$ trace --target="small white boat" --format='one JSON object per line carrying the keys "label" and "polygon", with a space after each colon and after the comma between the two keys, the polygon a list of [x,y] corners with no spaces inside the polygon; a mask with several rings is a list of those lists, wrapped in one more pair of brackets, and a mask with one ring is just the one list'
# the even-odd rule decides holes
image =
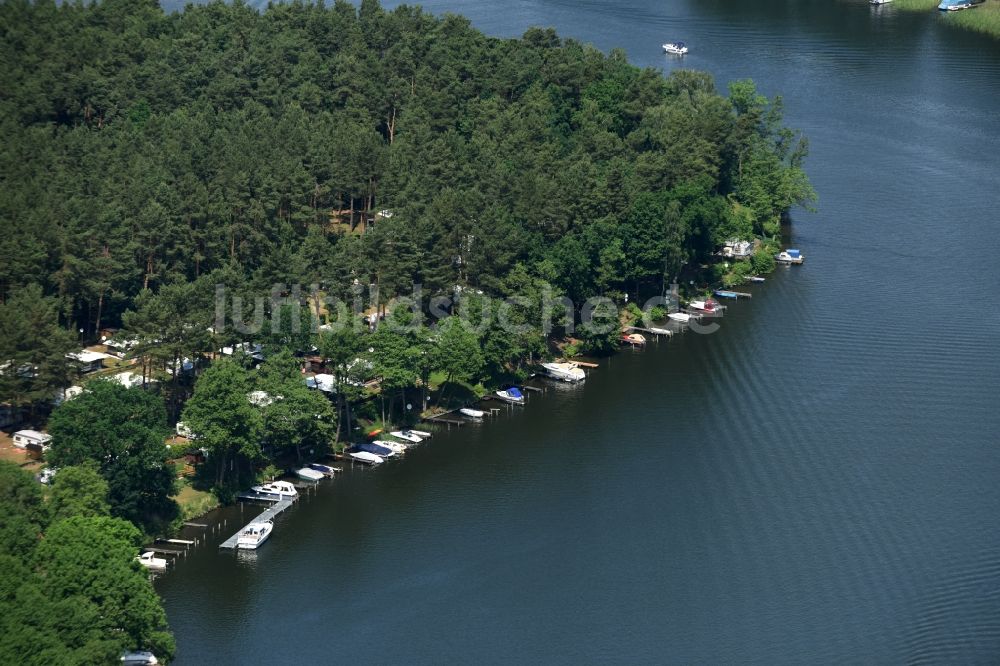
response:
{"label": "small white boat", "polygon": [[869,0],[869,4],[874,5],[878,5],[887,4],[893,0]]}
{"label": "small white boat", "polygon": [[276,481],[252,487],[251,490],[256,493],[284,499],[295,497],[299,494],[294,485],[286,481]]}
{"label": "small white boat", "polygon": [[758,276],[749,276],[747,279],[752,283],[764,283],[766,280],[766,278]]}
{"label": "small white boat", "polygon": [[789,264],[802,264],[804,260],[804,257],[798,249],[786,249],[775,256],[778,263]]}
{"label": "small white boat", "polygon": [[469,408],[462,408],[458,411],[462,414],[470,418],[475,419],[482,419],[485,415],[485,411]]}
{"label": "small white boat", "polygon": [[650,332],[656,335],[664,335],[668,336],[672,335],[672,331],[668,329],[659,328],[655,327],[650,327]]}
{"label": "small white boat", "polygon": [[677,41],[679,42],[665,43],[662,46],[665,52],[669,54],[682,55],[688,53],[689,49],[683,42]]}
{"label": "small white boat", "polygon": [[237,539],[237,549],[253,550],[259,547],[271,534],[273,530],[273,522],[269,520],[267,521],[253,522],[246,526]]}
{"label": "small white boat", "polygon": [[424,439],[431,438],[433,434],[430,432],[412,429],[403,432],[411,433]]}
{"label": "small white boat", "polygon": [[411,431],[394,431],[390,433],[390,435],[411,443],[417,444],[423,441],[423,438]]}
{"label": "small white boat", "polygon": [[512,387],[508,389],[500,390],[495,392],[496,397],[503,401],[513,404],[520,405],[524,405],[526,401],[525,397],[517,387]]}
{"label": "small white boat", "polygon": [[319,463],[311,463],[307,466],[311,469],[321,473],[326,476],[333,477],[335,474],[343,471],[343,469],[339,467],[334,467]]}
{"label": "small white boat", "polygon": [[304,480],[311,481],[317,481],[321,480],[325,477],[324,473],[313,469],[309,467],[306,467],[295,470],[295,475]]}
{"label": "small white boat", "polygon": [[387,440],[375,440],[371,443],[390,449],[394,454],[402,454],[406,452],[407,446],[399,442]]}
{"label": "small white boat", "polygon": [[354,460],[361,463],[371,465],[377,465],[384,462],[383,458],[373,453],[362,451],[358,451],[356,452],[350,452],[348,455]]}
{"label": "small white boat", "polygon": [[668,314],[668,318],[674,321],[684,323],[688,323],[691,318],[691,314],[677,312]]}
{"label": "small white boat", "polygon": [[547,375],[554,379],[570,382],[577,382],[586,379],[586,375],[583,369],[571,362],[552,362],[550,363],[543,363],[542,367]]}
{"label": "small white boat", "polygon": [[719,304],[710,298],[706,300],[696,300],[689,303],[689,308],[703,312],[710,313],[715,313],[719,306]]}
{"label": "small white boat", "polygon": [[120,661],[127,666],[154,666],[159,663],[157,658],[152,652],[146,651],[129,651],[122,654]]}
{"label": "small white boat", "polygon": [[624,344],[628,344],[633,346],[644,346],[646,343],[646,338],[642,335],[638,333],[630,333],[628,334],[622,334],[620,341]]}
{"label": "small white boat", "polygon": [[136,558],[142,566],[153,571],[166,571],[169,562],[164,558],[157,558],[154,552],[146,552]]}

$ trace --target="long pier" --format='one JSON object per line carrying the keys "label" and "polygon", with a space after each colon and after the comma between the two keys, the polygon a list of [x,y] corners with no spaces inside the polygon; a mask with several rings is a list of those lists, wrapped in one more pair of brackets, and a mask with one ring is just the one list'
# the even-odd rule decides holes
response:
{"label": "long pier", "polygon": [[[273,502],[272,506],[256,517],[250,522],[263,522],[272,519],[292,506],[295,500],[287,498]],[[220,544],[220,549],[236,549],[239,535],[249,526],[249,523],[235,534],[225,541]],[[253,496],[248,493],[240,495],[240,499],[250,499],[265,500],[264,496]]]}

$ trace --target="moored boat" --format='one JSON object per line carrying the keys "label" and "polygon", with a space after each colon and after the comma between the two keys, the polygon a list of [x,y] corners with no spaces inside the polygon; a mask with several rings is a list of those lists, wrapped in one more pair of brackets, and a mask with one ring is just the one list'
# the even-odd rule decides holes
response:
{"label": "moored boat", "polygon": [[359,451],[371,453],[385,459],[396,456],[395,451],[385,446],[371,442],[359,442],[353,448]]}
{"label": "moored boat", "polygon": [[251,487],[251,491],[258,494],[267,496],[271,498],[284,499],[289,499],[297,496],[298,492],[294,485],[286,481],[275,481]]}
{"label": "moored boat", "polygon": [[394,431],[388,434],[394,437],[411,443],[418,444],[423,441],[423,438],[411,431],[405,430],[400,431]]}
{"label": "moored boat", "polygon": [[715,301],[711,299],[707,299],[705,300],[699,300],[691,301],[688,306],[690,308],[702,312],[709,313],[713,313],[717,311],[720,305]]}
{"label": "moored boat", "polygon": [[526,401],[525,397],[518,387],[511,387],[504,390],[500,390],[495,392],[496,397],[503,401],[513,404],[520,405],[524,405]]}
{"label": "moored boat", "polygon": [[458,411],[463,415],[473,419],[482,419],[485,415],[484,411],[471,408],[462,408]]}
{"label": "moored boat", "polygon": [[749,282],[754,283],[764,283],[766,279],[764,277],[756,276],[750,276],[747,278]]}
{"label": "moored boat", "polygon": [[337,473],[343,471],[342,468],[329,466],[321,463],[310,463],[308,467],[321,473],[329,477],[333,477]]}
{"label": "moored boat", "polygon": [[424,439],[431,438],[433,433],[426,431],[410,429],[403,432],[408,432],[418,436]]}
{"label": "moored boat", "polygon": [[802,264],[804,260],[804,257],[798,249],[788,249],[782,251],[776,256],[776,260],[778,263],[789,264]]}
{"label": "moored boat", "polygon": [[627,344],[635,346],[642,346],[646,344],[646,338],[642,335],[638,333],[630,333],[628,334],[623,334],[620,341],[624,344]]}
{"label": "moored boat", "polygon": [[572,362],[552,362],[550,363],[543,363],[542,367],[546,375],[556,380],[571,382],[583,381],[586,377],[584,370]]}
{"label": "moored boat", "polygon": [[674,321],[682,323],[688,323],[691,318],[691,314],[677,312],[668,314],[668,318]]}
{"label": "moored boat", "polygon": [[389,449],[395,453],[401,455],[406,452],[407,448],[404,443],[387,440],[374,440],[372,443],[379,446],[382,446]]}
{"label": "moored boat", "polygon": [[129,651],[123,653],[120,659],[121,663],[127,666],[154,666],[159,663],[157,658],[152,652],[146,651]]}
{"label": "moored boat", "polygon": [[272,521],[268,520],[266,521],[259,521],[248,524],[239,535],[237,539],[237,549],[253,550],[259,547],[271,534],[274,526]]}
{"label": "moored boat", "polygon": [[680,41],[676,42],[669,42],[662,45],[663,48],[666,53],[676,55],[685,55],[689,50],[685,43]]}
{"label": "moored boat", "polygon": [[142,554],[136,558],[143,567],[153,571],[165,571],[168,565],[168,561],[164,558],[160,558],[156,557],[155,553],[150,551]]}
{"label": "moored boat", "polygon": [[325,476],[323,472],[307,467],[306,467],[295,470],[295,475],[304,480],[311,481],[317,481],[322,480]]}
{"label": "moored boat", "polygon": [[348,455],[352,460],[369,465],[377,465],[385,462],[383,458],[375,454],[366,451],[356,450],[352,450],[348,449]]}

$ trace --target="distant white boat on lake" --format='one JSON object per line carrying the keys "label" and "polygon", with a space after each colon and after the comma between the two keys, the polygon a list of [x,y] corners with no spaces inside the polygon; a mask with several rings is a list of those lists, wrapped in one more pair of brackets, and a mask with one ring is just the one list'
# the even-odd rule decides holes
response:
{"label": "distant white boat on lake", "polygon": [[869,4],[874,5],[878,5],[887,4],[893,0],[869,0]]}
{"label": "distant white boat on lake", "polygon": [[680,41],[665,43],[662,46],[666,53],[676,55],[685,55],[689,50],[685,43]]}
{"label": "distant white boat on lake", "polygon": [[778,263],[789,264],[802,264],[804,260],[804,257],[798,249],[787,249],[776,255],[776,260]]}
{"label": "distant white boat on lake", "polygon": [[159,663],[157,658],[152,652],[146,651],[130,651],[122,654],[120,659],[121,663],[127,666],[154,666]]}
{"label": "distant white boat on lake", "polygon": [[267,521],[253,522],[246,526],[237,538],[237,549],[254,550],[258,548],[271,534],[274,526],[272,521]]}
{"label": "distant white boat on lake", "polygon": [[485,411],[469,408],[462,408],[458,411],[462,414],[470,418],[475,419],[482,419],[485,415]]}

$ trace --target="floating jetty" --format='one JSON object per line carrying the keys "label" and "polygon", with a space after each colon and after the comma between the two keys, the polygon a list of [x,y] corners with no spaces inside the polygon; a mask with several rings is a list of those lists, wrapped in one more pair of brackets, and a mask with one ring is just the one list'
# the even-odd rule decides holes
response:
{"label": "floating jetty", "polygon": [[740,298],[752,298],[752,294],[750,293],[730,291],[728,290],[715,290],[714,295],[720,298],[727,298],[736,300]]}
{"label": "floating jetty", "polygon": [[[655,327],[645,328],[633,326],[629,326],[624,328],[627,331],[632,331],[646,333],[656,336],[662,336],[671,337],[674,333],[674,331],[665,328]],[[596,364],[590,364],[594,367],[597,367]]]}
{"label": "floating jetty", "polygon": [[[242,500],[248,495],[249,499],[260,500],[273,502],[272,506],[259,515],[254,518],[251,523],[271,520],[292,506],[295,500],[288,498],[276,501],[268,499],[259,494],[251,493],[244,493],[238,496]],[[221,549],[236,550],[239,535],[250,525],[246,525],[228,539],[220,544]]]}

